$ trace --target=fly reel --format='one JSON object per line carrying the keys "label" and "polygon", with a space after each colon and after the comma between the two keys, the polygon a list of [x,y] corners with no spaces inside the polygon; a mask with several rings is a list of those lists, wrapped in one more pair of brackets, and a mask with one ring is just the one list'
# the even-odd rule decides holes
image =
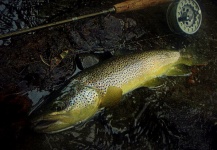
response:
{"label": "fly reel", "polygon": [[170,29],[172,31],[179,34],[193,34],[197,32],[201,25],[202,19],[202,13],[199,4],[194,0],[180,0],[178,1],[172,2],[169,6],[167,10],[167,22]]}

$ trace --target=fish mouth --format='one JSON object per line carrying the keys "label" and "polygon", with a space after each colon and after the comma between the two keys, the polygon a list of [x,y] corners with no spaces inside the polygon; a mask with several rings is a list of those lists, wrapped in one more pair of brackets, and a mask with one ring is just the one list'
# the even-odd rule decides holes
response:
{"label": "fish mouth", "polygon": [[39,119],[40,120],[35,120],[30,123],[32,124],[31,127],[33,130],[34,131],[40,133],[48,133],[48,131],[50,127],[58,122],[58,120],[53,120]]}
{"label": "fish mouth", "polygon": [[70,118],[68,115],[64,115],[60,114],[57,115],[51,114],[48,115],[36,116],[31,119],[30,124],[31,124],[30,126],[31,130],[32,130],[37,133],[46,133],[50,134],[59,132],[64,130],[70,127],[71,127]]}

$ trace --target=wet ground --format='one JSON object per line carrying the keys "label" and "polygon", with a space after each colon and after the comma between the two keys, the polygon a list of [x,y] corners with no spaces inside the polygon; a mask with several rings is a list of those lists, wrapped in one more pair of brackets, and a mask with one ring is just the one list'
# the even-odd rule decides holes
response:
{"label": "wet ground", "polygon": [[[0,129],[0,141],[9,149],[27,150],[32,149],[52,150],[85,149],[148,149],[152,150],[165,149],[198,150],[212,150],[217,149],[217,75],[216,71],[217,65],[217,3],[213,0],[198,0],[203,14],[203,20],[200,30],[193,35],[178,35],[170,31],[165,18],[166,5],[144,10],[120,14],[111,14],[87,19],[55,28],[42,30],[32,34],[23,35],[0,41],[0,91],[0,116],[1,120]],[[79,69],[85,69],[88,65],[100,62],[114,55],[118,55],[131,52],[152,49],[183,49],[195,51],[198,56],[202,56],[209,60],[207,66],[193,66],[191,77],[166,77],[164,85],[157,89],[140,88],[124,96],[122,103],[115,107],[104,109],[93,118],[84,123],[69,130],[55,134],[38,134],[29,130],[28,113],[41,97],[46,95],[59,87]],[[24,0],[13,2],[9,0],[0,1],[1,22],[0,33],[4,33],[25,27],[30,27],[45,22],[51,22],[64,19],[68,17],[90,13],[115,4],[120,0],[108,1],[82,1],[74,0],[69,2],[65,1],[28,1],[28,5]]]}

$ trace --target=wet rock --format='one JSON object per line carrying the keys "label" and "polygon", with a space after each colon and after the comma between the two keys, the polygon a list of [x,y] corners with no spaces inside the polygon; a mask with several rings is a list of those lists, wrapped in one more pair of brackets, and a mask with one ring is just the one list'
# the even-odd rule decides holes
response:
{"label": "wet rock", "polygon": [[105,41],[102,44],[109,48],[113,47],[114,49],[113,45],[116,45],[121,42],[120,41],[122,37],[123,31],[124,23],[122,19],[116,18],[113,16],[108,16],[104,18],[104,32],[106,32],[102,35],[105,35],[101,37],[101,41]]}
{"label": "wet rock", "polygon": [[76,58],[77,62],[76,60],[78,68],[82,70],[90,67],[98,63],[99,63],[99,57],[98,59],[95,55],[91,54],[79,54]]}
{"label": "wet rock", "polygon": [[76,63],[78,67],[80,70],[84,70],[84,69],[88,68],[97,64],[101,61],[103,61],[113,56],[112,55],[110,52],[106,52],[104,53],[82,53],[77,55],[75,59],[76,61]]}
{"label": "wet rock", "polygon": [[[22,1],[20,0],[16,1],[10,0],[0,1],[0,9],[1,15],[0,22],[1,26],[0,31],[1,34],[5,34],[11,32],[13,32],[17,30],[25,28],[30,27],[36,26],[44,21],[43,19],[40,19],[36,17],[38,13],[37,7],[45,3],[45,1]],[[1,39],[0,45],[9,45],[11,42],[10,38],[2,40]]]}
{"label": "wet rock", "polygon": [[71,40],[75,43],[76,43],[76,49],[77,49],[81,51],[87,51],[87,52],[92,50],[91,47],[86,40],[82,38],[82,36],[78,33],[80,32],[75,31],[71,31],[70,36],[71,36]]}
{"label": "wet rock", "polygon": [[[48,3],[46,3],[40,7],[39,12],[39,16],[43,18],[49,18],[47,17],[54,18],[58,18],[58,15],[65,15],[69,14],[70,16],[75,13],[75,12],[80,10],[81,8],[89,10],[89,7],[93,6],[96,7],[98,6],[99,8],[102,4],[102,0],[91,0],[93,1],[85,0],[69,0],[71,1],[65,0],[60,0],[62,1],[57,0],[53,0]],[[106,2],[104,1],[103,1],[104,3]],[[78,12],[77,13],[78,15]]]}
{"label": "wet rock", "polygon": [[81,26],[70,32],[71,41],[75,46],[77,50],[81,52],[100,51],[107,51],[114,52],[115,50],[122,49],[125,47],[125,42],[136,38],[140,38],[144,33],[144,32],[140,27],[139,31],[136,25],[136,21],[130,18],[123,19],[115,17],[111,15],[107,15],[106,17],[100,18],[91,19],[81,24],[77,24],[77,26]]}
{"label": "wet rock", "polygon": [[[36,87],[49,89],[54,86],[56,86],[67,79],[67,78],[71,77],[75,70],[74,57],[74,52],[68,40],[62,31],[57,31],[48,32],[41,33],[36,36],[28,35],[24,36],[24,38],[19,40],[13,40],[14,43],[15,44],[7,47],[0,47],[1,55],[1,59],[0,63],[1,67],[1,77],[0,79],[2,88],[8,84],[9,79],[10,77],[10,83],[19,84],[22,82],[22,87],[28,87],[29,90]],[[23,85],[26,80],[27,86]],[[26,88],[22,90],[27,90]],[[7,65],[7,67],[4,66]]]}

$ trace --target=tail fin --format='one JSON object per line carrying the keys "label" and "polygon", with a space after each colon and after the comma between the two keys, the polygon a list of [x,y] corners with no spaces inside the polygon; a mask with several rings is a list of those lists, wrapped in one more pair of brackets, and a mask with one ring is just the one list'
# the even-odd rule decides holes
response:
{"label": "tail fin", "polygon": [[182,49],[183,50],[180,50],[181,58],[180,61],[179,59],[180,63],[190,66],[195,66],[193,65],[200,66],[207,65],[208,63],[208,61],[205,57],[205,56],[197,54],[197,53],[192,50],[188,49]]}

